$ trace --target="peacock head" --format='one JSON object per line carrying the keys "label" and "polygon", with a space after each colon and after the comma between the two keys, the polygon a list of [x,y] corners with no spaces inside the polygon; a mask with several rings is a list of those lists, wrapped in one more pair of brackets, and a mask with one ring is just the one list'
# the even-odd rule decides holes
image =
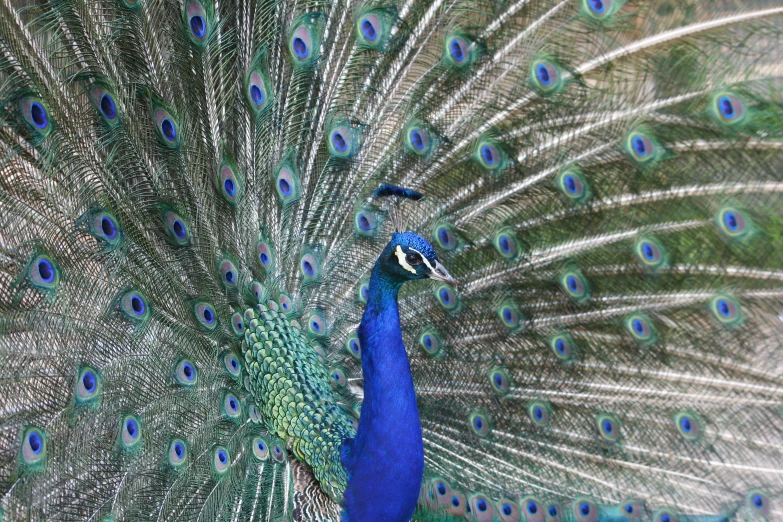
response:
{"label": "peacock head", "polygon": [[457,282],[448,272],[438,260],[436,252],[430,243],[421,236],[413,232],[394,233],[391,240],[384,250],[379,260],[378,266],[384,276],[400,284],[406,281],[429,278],[456,286]]}

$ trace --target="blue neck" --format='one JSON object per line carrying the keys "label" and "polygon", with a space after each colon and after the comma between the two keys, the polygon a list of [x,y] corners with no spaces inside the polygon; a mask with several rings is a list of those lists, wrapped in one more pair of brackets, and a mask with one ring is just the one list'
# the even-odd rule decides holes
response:
{"label": "blue neck", "polygon": [[407,522],[412,516],[418,500],[424,466],[422,435],[410,366],[402,337],[397,299],[399,289],[402,283],[383,274],[379,261],[374,267],[370,281],[368,302],[358,332],[361,345],[364,386],[364,399],[356,438],[347,444],[343,460],[349,479],[345,495],[343,521],[358,522],[381,520],[392,522]]}

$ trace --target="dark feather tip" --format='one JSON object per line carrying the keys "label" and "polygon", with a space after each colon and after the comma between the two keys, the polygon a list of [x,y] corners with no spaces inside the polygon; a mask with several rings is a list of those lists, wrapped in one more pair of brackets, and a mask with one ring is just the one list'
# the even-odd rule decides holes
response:
{"label": "dark feather tip", "polygon": [[378,198],[391,196],[395,196],[413,200],[416,201],[420,200],[424,197],[423,194],[413,190],[388,184],[383,184],[373,193],[373,198]]}

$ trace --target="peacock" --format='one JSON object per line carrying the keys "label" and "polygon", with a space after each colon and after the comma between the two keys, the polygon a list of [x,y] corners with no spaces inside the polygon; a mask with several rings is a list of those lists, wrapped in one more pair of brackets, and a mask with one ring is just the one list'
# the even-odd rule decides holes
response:
{"label": "peacock", "polygon": [[619,522],[710,522],[783,520],[783,8],[777,0],[2,0],[0,7],[0,521],[18,521]]}

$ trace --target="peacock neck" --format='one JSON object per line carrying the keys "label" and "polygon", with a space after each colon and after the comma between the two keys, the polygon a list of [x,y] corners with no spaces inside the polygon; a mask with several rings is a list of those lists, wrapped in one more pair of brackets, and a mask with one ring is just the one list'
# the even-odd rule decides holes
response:
{"label": "peacock neck", "polygon": [[368,302],[358,331],[362,352],[362,364],[364,383],[364,396],[358,430],[349,455],[345,462],[349,477],[345,498],[346,520],[359,521],[369,520],[410,521],[418,499],[423,470],[423,448],[421,428],[412,376],[402,336],[397,298],[401,282],[385,276],[377,263],[370,279]]}

